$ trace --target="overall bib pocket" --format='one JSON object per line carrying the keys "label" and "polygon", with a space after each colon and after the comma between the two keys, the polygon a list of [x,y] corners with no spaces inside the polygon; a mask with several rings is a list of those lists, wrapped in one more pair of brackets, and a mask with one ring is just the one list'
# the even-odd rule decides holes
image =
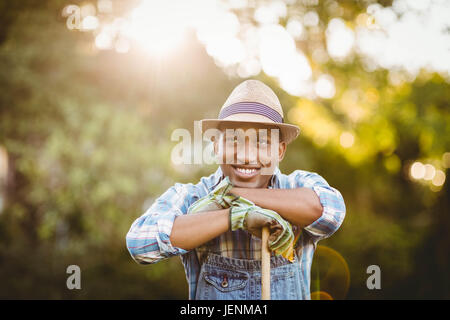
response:
{"label": "overall bib pocket", "polygon": [[196,299],[204,300],[206,299],[219,300],[226,299],[235,300],[245,299],[245,290],[249,280],[249,274],[243,271],[231,270],[206,264],[203,267],[201,272],[197,289]]}

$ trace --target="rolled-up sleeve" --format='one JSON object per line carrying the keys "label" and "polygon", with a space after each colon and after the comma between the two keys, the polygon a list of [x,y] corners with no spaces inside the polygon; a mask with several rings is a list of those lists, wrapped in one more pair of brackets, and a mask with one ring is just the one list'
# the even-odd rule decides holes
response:
{"label": "rolled-up sleeve", "polygon": [[306,173],[303,170],[303,174],[299,173],[299,179],[301,187],[307,187],[313,190],[317,195],[323,208],[322,215],[315,221],[309,225],[303,228],[308,234],[310,234],[315,242],[329,237],[337,231],[343,222],[346,212],[346,206],[342,195],[338,190],[330,186],[321,176],[316,173]]}
{"label": "rolled-up sleeve", "polygon": [[174,221],[177,216],[184,214],[186,207],[182,189],[173,186],[157,199],[149,209],[140,217],[134,221],[126,237],[127,248],[134,260],[141,264],[148,264],[155,263],[166,258],[187,253],[188,251],[173,246],[170,241],[170,237]]}

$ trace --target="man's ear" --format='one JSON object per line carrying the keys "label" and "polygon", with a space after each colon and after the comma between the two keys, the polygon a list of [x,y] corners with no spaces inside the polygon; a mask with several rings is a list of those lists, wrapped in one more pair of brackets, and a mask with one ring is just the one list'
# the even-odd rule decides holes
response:
{"label": "man's ear", "polygon": [[283,159],[287,148],[287,145],[285,141],[280,141],[279,144],[279,161],[280,163]]}

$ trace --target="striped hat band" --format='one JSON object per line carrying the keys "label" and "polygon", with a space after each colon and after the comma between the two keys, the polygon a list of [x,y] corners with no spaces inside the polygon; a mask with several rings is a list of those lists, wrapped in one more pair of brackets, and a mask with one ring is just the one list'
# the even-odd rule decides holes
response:
{"label": "striped hat band", "polygon": [[240,102],[229,105],[221,110],[218,119],[224,119],[234,114],[245,113],[258,114],[268,118],[274,122],[279,123],[283,123],[284,121],[282,116],[276,111],[272,108],[266,105],[256,102]]}

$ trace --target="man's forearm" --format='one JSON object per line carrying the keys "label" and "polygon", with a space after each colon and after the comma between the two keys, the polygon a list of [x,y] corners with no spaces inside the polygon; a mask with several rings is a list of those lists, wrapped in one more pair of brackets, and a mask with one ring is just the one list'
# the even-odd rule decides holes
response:
{"label": "man's forearm", "polygon": [[193,249],[220,235],[229,229],[229,208],[218,210],[201,212],[184,215],[176,217],[175,219],[170,237],[170,240],[173,246],[187,250]]}
{"label": "man's forearm", "polygon": [[314,191],[308,188],[282,189],[248,188],[243,188],[233,187],[230,192],[243,197],[253,202],[260,207],[275,211],[285,219],[295,225],[302,227],[308,226],[319,218],[322,214],[323,209],[318,196]]}

